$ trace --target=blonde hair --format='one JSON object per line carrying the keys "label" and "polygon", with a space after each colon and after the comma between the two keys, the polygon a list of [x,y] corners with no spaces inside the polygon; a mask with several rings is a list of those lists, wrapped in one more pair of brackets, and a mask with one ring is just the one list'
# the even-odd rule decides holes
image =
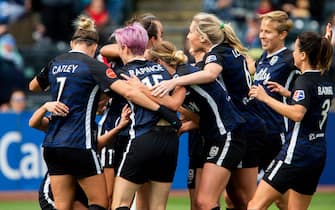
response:
{"label": "blonde hair", "polygon": [[74,41],[83,41],[89,44],[97,43],[99,40],[98,32],[97,32],[95,24],[93,20],[87,16],[85,15],[80,15],[73,23],[75,27],[75,32],[71,40]]}
{"label": "blonde hair", "polygon": [[202,35],[209,41],[213,44],[227,43],[231,47],[233,48],[245,56],[247,55],[247,49],[244,47],[231,26],[230,23],[223,23],[219,18],[212,14],[204,13],[198,13],[198,14],[194,16],[193,20],[196,25],[196,31],[200,34]]}
{"label": "blonde hair", "polygon": [[278,11],[273,11],[260,15],[260,20],[270,20],[271,22],[275,22],[277,23],[276,30],[281,33],[281,32],[285,31],[289,32],[293,26],[293,24],[292,20],[290,20],[287,13],[283,11],[277,10]]}
{"label": "blonde hair", "polygon": [[161,59],[162,60],[172,67],[176,68],[175,67],[181,64],[186,64],[188,59],[187,58],[183,51],[179,50],[177,50],[176,46],[172,43],[168,41],[160,41],[162,42],[155,43],[152,47],[149,52],[149,57],[153,60]]}

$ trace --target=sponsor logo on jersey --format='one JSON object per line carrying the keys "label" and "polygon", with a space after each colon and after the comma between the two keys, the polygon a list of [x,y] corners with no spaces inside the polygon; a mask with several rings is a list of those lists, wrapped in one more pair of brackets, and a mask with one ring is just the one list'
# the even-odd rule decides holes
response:
{"label": "sponsor logo on jersey", "polygon": [[110,68],[109,67],[106,71],[106,76],[113,79],[117,77],[117,76],[114,71]]}
{"label": "sponsor logo on jersey", "polygon": [[210,63],[217,60],[217,59],[216,55],[209,55],[206,59],[205,64]]}
{"label": "sponsor logo on jersey", "polygon": [[302,100],[305,99],[305,95],[304,90],[297,90],[294,92],[293,99],[293,100],[297,101],[297,102]]}

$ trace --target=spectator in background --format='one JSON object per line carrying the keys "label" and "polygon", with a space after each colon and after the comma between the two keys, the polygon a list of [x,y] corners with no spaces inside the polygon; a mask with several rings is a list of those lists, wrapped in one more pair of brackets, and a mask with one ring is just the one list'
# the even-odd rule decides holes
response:
{"label": "spectator in background", "polygon": [[261,44],[259,38],[259,29],[260,25],[259,18],[255,15],[250,15],[246,17],[246,23],[247,27],[245,35],[244,40],[245,43],[248,48],[261,48]]}
{"label": "spectator in background", "polygon": [[4,103],[0,105],[0,112],[5,113],[3,112],[10,113],[14,113],[19,114],[25,110],[27,106],[26,96],[24,91],[20,89],[15,89],[11,92],[10,97],[8,103]]}
{"label": "spectator in background", "polygon": [[20,88],[24,89],[24,79],[22,67],[23,67],[23,60],[16,47],[15,39],[13,37],[8,31],[8,22],[10,19],[10,17],[4,15],[5,13],[0,5],[0,76],[0,91],[1,89],[0,96],[0,111],[7,111],[11,92],[13,89]]}
{"label": "spectator in background", "polygon": [[[33,0],[24,0],[24,12],[22,16],[17,20],[9,25],[9,31],[15,38],[19,47],[24,46],[30,46],[40,39],[45,30],[42,24],[41,23],[40,16],[35,10],[37,9],[39,5]],[[24,33],[21,32],[24,31]]]}
{"label": "spectator in background", "polygon": [[[308,1],[309,6],[308,9],[310,14],[310,18],[319,22],[323,22],[324,18],[324,16],[323,12],[324,8],[325,0],[305,0]],[[277,8],[286,12],[291,16],[293,11],[297,9],[297,4],[306,4],[305,2],[298,2],[302,0],[278,0],[277,3]]]}
{"label": "spectator in background", "polygon": [[296,6],[292,9],[291,14],[290,12],[291,17],[296,18],[310,18],[311,16],[309,9],[310,5],[308,0],[297,0],[296,2]]}
{"label": "spectator in background", "polygon": [[73,34],[72,22],[77,15],[75,11],[75,1],[69,0],[41,0],[41,17],[42,23],[45,28],[45,32],[44,36],[50,38],[52,42],[64,42],[68,43],[71,39],[71,35]]}
{"label": "spectator in background", "polygon": [[260,0],[259,3],[258,7],[256,11],[257,14],[264,14],[269,12],[273,10],[273,6],[271,0]]}
{"label": "spectator in background", "polygon": [[0,57],[1,57],[14,63],[15,64],[16,68],[22,70],[23,66],[23,60],[21,55],[20,55],[16,46],[16,42],[14,38],[8,31],[8,17],[0,16]]}
{"label": "spectator in background", "polygon": [[128,0],[107,0],[107,8],[110,14],[111,18],[111,19],[115,25],[122,25],[122,24],[126,18],[124,14],[125,12],[126,6],[130,6],[128,5],[127,4]]}
{"label": "spectator in background", "polygon": [[84,13],[93,19],[96,25],[99,35],[100,44],[105,44],[107,41],[109,36],[112,32],[113,30],[112,29],[108,30],[108,27],[112,25],[112,20],[106,6],[106,0],[91,0],[91,1],[86,7],[84,10]]}
{"label": "spectator in background", "polygon": [[231,0],[203,0],[203,8],[204,12],[215,14],[219,19],[224,20],[231,20],[233,19],[233,15],[231,12],[232,7],[233,5],[233,1]]}
{"label": "spectator in background", "polygon": [[23,90],[19,90],[17,89],[12,92],[9,103],[8,112],[16,113],[18,114],[24,111],[26,111],[25,110],[27,106],[26,96]]}

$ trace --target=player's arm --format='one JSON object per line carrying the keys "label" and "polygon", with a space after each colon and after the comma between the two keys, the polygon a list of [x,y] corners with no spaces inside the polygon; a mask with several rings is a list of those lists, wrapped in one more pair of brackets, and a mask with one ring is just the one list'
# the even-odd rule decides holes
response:
{"label": "player's arm", "polygon": [[169,109],[163,105],[160,105],[152,100],[139,90],[140,89],[134,88],[128,84],[127,85],[127,81],[118,79],[118,80],[114,81],[110,86],[111,89],[128,100],[129,100],[138,105],[153,111],[157,111],[161,116],[163,118],[176,128],[179,129],[181,125],[181,123],[177,116],[175,112],[170,109]]}
{"label": "player's arm", "polygon": [[39,84],[35,76],[30,82],[29,85],[29,90],[33,92],[37,92],[42,91],[42,89],[39,85]]}
{"label": "player's arm", "polygon": [[197,84],[203,84],[211,82],[215,80],[220,74],[222,70],[222,68],[219,64],[215,63],[210,63],[205,65],[204,70],[185,75],[172,79],[163,81],[152,88],[152,93],[154,96],[158,96],[158,95],[162,97],[177,86],[183,86]]}
{"label": "player's arm", "polygon": [[122,110],[120,121],[117,126],[106,133],[98,137],[98,150],[99,150],[109,143],[109,141],[113,138],[126,126],[127,126],[130,120],[131,109],[127,106],[129,105],[125,105]]}
{"label": "player's arm", "polygon": [[250,89],[249,96],[252,97],[256,98],[261,101],[265,103],[269,106],[274,110],[280,114],[296,122],[298,122],[302,120],[307,110],[303,105],[297,104],[291,105],[285,104],[275,99],[268,95],[267,94],[264,89],[261,85],[257,85],[259,86],[254,86]]}
{"label": "player's arm", "polygon": [[181,106],[181,107],[178,108],[178,110],[181,114],[182,115],[184,120],[187,121],[192,121],[197,124],[199,124],[200,119],[199,115]]}
{"label": "player's arm", "polygon": [[65,116],[68,114],[69,110],[69,108],[64,104],[60,102],[47,102],[44,104],[35,111],[29,120],[29,126],[31,127],[39,130],[46,131],[48,127],[49,122],[49,118],[44,115],[48,112],[54,113],[52,114],[60,116]]}
{"label": "player's arm", "polygon": [[116,57],[121,57],[119,56],[118,45],[116,44],[110,44],[103,46],[100,50],[100,54],[103,56],[111,58]]}
{"label": "player's arm", "polygon": [[43,68],[42,69],[30,82],[29,85],[29,90],[33,92],[39,92],[37,91],[47,90],[49,86],[48,75],[50,63],[45,67]]}
{"label": "player's arm", "polygon": [[171,95],[167,94],[162,97],[157,97],[152,95],[150,89],[140,81],[137,77],[133,75],[130,77],[124,74],[120,75],[127,80],[128,84],[129,84],[133,87],[140,90],[148,97],[155,102],[165,106],[172,110],[176,111],[180,107],[184,100],[186,92],[186,88],[178,86],[174,89]]}

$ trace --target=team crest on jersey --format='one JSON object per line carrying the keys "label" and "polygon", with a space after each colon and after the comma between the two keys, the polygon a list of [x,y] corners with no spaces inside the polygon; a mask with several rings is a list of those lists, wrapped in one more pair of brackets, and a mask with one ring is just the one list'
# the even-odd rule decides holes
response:
{"label": "team crest on jersey", "polygon": [[298,102],[299,101],[303,100],[305,97],[305,95],[304,90],[297,90],[294,92],[293,99],[293,100]]}
{"label": "team crest on jersey", "polygon": [[205,64],[206,62],[206,64],[217,60],[217,59],[216,55],[209,55],[206,59]]}
{"label": "team crest on jersey", "polygon": [[270,61],[270,65],[272,65],[276,64],[278,60],[278,56],[273,56]]}
{"label": "team crest on jersey", "polygon": [[113,79],[117,77],[117,76],[114,71],[110,68],[109,67],[106,71],[106,76]]}

